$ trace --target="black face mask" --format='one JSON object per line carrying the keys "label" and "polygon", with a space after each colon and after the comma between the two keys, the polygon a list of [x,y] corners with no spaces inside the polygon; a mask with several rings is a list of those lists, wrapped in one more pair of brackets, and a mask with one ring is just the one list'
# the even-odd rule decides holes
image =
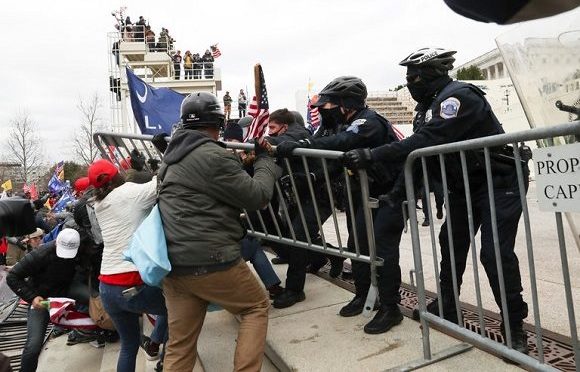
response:
{"label": "black face mask", "polygon": [[319,110],[322,120],[322,125],[326,128],[331,129],[335,128],[339,125],[344,123],[345,120],[340,108],[341,107],[335,107],[330,109],[321,109]]}
{"label": "black face mask", "polygon": [[431,90],[430,84],[421,79],[421,80],[415,82],[407,83],[407,87],[413,99],[418,102],[421,102],[428,98]]}

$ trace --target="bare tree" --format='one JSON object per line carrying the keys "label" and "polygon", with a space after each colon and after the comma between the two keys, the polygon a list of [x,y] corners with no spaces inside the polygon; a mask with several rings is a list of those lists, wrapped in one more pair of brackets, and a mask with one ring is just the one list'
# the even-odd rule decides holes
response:
{"label": "bare tree", "polygon": [[7,142],[7,146],[10,153],[9,156],[13,161],[18,162],[21,166],[18,173],[23,182],[28,183],[32,174],[41,164],[43,158],[40,139],[37,133],[38,128],[36,124],[30,117],[28,113],[22,112],[9,122],[10,127]]}
{"label": "bare tree", "polygon": [[89,99],[80,98],[77,107],[82,115],[82,121],[79,129],[75,132],[74,139],[74,151],[80,161],[87,165],[91,164],[95,159],[99,152],[93,138],[94,133],[102,128],[100,116],[98,116],[100,108],[102,107],[98,94],[94,93]]}

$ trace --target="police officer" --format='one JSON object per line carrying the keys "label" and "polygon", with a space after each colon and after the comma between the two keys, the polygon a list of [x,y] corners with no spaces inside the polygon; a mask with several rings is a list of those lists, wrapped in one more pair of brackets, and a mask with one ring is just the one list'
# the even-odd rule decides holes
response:
{"label": "police officer", "polygon": [[[345,153],[345,163],[352,168],[364,168],[376,161],[396,163],[402,162],[413,150],[425,147],[504,133],[482,91],[473,85],[452,80],[447,74],[452,68],[455,51],[438,48],[422,48],[410,54],[399,64],[407,67],[407,86],[413,98],[418,102],[416,119],[417,129],[413,135],[399,142],[384,145],[374,149],[361,149]],[[499,161],[502,157],[492,153],[492,169],[502,267],[504,274],[513,349],[527,353],[526,335],[521,324],[529,312],[521,294],[522,290],[518,259],[514,251],[514,246],[518,224],[522,211],[514,161],[503,163]],[[453,322],[458,322],[453,291],[448,235],[448,227],[451,223],[458,285],[461,285],[470,243],[466,201],[459,154],[445,156],[449,195],[450,214],[442,227],[439,237],[442,254],[440,277],[444,318]],[[501,309],[500,287],[494,252],[489,200],[483,154],[469,150],[466,154],[475,229],[481,229],[481,261],[486,271],[496,302]],[[438,315],[438,304],[436,300],[428,305],[428,311]],[[431,177],[440,178],[442,173],[435,167],[428,166],[433,171]]]}
{"label": "police officer", "polygon": [[[332,132],[332,128],[339,129],[336,134],[294,142],[284,142],[277,146],[278,155],[287,156],[296,148],[301,147],[345,151],[366,147],[372,148],[398,140],[389,122],[374,111],[367,108],[365,102],[367,95],[367,88],[360,79],[352,76],[343,76],[333,80],[319,93],[319,99],[316,103],[322,118],[322,123],[326,131]],[[401,273],[399,265],[399,246],[403,224],[401,208],[382,205],[375,212],[374,222],[377,256],[383,258],[384,265],[378,268],[378,280],[380,303],[379,309],[372,321],[365,325],[364,332],[371,334],[376,334],[385,332],[402,321],[403,317],[399,309]],[[353,260],[352,266],[356,292],[354,299],[340,310],[340,315],[346,317],[355,316],[362,313],[370,285],[370,265]],[[361,254],[369,254],[366,227],[364,219],[364,206],[360,204],[361,200],[360,190],[357,190],[356,182],[352,181],[353,194],[355,226],[350,225],[351,218],[349,209],[347,218],[349,231],[348,248],[353,252],[355,247],[353,229],[356,229]],[[375,197],[388,191],[398,173],[392,168],[388,169],[378,162],[368,171],[374,175],[370,186],[370,194]]]}

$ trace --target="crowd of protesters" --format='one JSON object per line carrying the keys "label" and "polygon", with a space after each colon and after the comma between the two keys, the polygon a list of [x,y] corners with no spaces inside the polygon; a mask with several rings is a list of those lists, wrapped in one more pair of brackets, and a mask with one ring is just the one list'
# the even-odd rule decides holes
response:
{"label": "crowd of protesters", "polygon": [[204,54],[197,53],[193,53],[188,49],[182,57],[181,50],[178,50],[172,55],[172,59],[174,68],[174,78],[177,80],[181,79],[181,71],[184,70],[183,79],[212,79],[214,76],[214,66],[213,68],[214,58],[210,50],[207,48]]}

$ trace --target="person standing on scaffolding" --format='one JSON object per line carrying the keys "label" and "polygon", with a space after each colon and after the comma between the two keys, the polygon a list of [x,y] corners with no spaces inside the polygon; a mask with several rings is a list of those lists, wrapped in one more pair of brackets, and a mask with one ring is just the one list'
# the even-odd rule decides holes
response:
{"label": "person standing on scaffolding", "polygon": [[[375,162],[401,163],[415,149],[505,133],[480,89],[473,85],[452,80],[447,73],[453,68],[455,51],[438,48],[423,48],[412,53],[399,64],[407,68],[407,86],[413,98],[418,102],[417,115],[420,121],[414,134],[397,143],[387,144],[374,149],[359,149],[345,153],[345,164],[354,169],[366,168]],[[522,296],[522,286],[518,258],[513,250],[522,208],[512,148],[491,149],[491,159],[493,191],[496,206],[498,234],[507,303],[508,314],[503,314],[502,330],[505,339],[504,321],[509,318],[513,349],[524,353],[528,353],[527,336],[523,328],[523,319],[528,315],[528,307]],[[449,213],[439,235],[442,254],[440,276],[443,316],[448,321],[459,323],[454,295],[448,229],[451,223],[458,291],[460,288],[470,245],[467,205],[459,153],[444,156],[449,194]],[[480,259],[486,271],[496,304],[502,309],[499,276],[495,258],[491,214],[484,157],[482,152],[466,151],[466,158],[475,232],[481,228],[481,246]],[[434,163],[428,166],[430,177],[441,180],[441,172],[438,165]],[[439,316],[438,304],[437,299],[426,307],[428,312]],[[528,168],[525,160],[522,164],[526,191],[528,186]]]}
{"label": "person standing on scaffolding", "polygon": [[[336,134],[293,142],[284,142],[278,145],[276,150],[279,156],[289,156],[295,148],[308,148],[344,151],[366,147],[374,148],[398,140],[388,120],[366,107],[367,89],[361,79],[351,76],[342,76],[331,81],[319,94],[319,99],[314,105],[319,108],[324,128],[337,128]],[[378,285],[380,304],[378,311],[372,321],[365,325],[364,332],[370,334],[377,334],[386,332],[404,319],[398,305],[401,299],[399,291],[401,280],[401,272],[399,264],[399,245],[403,228],[403,218],[400,206],[393,206],[382,202],[373,219],[377,256],[383,258],[385,264],[377,268],[379,276]],[[349,236],[347,244],[349,250],[354,252],[356,246],[353,233],[355,228],[361,255],[369,255],[369,246],[361,192],[353,178],[352,187],[354,210],[347,209],[347,216]],[[370,264],[353,260],[352,265],[356,292],[354,298],[340,310],[340,315],[346,317],[362,314],[371,283]],[[399,173],[398,169],[388,168],[377,162],[368,173],[372,180],[369,185],[370,196],[377,197],[390,189]],[[351,226],[351,215],[354,212],[355,226]]]}

